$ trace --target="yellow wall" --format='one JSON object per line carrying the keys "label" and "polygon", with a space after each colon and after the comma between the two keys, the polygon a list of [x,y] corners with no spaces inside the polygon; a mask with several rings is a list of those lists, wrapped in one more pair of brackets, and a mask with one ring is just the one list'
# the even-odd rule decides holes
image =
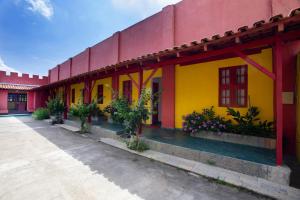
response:
{"label": "yellow wall", "polygon": [[98,85],[103,85],[103,93],[104,97],[103,100],[103,104],[97,104],[100,109],[103,110],[106,106],[110,104],[112,99],[112,79],[110,76],[109,78],[101,79],[96,81],[94,87],[92,91],[92,101],[93,99],[96,103],[97,102],[98,90],[97,92]]}
{"label": "yellow wall", "polygon": [[82,97],[82,95],[81,90],[84,89],[84,84],[82,81],[81,83],[73,84],[71,85],[70,94],[70,102],[71,106],[73,104],[72,101],[72,89],[75,89],[75,104],[76,104],[83,100]]}
{"label": "yellow wall", "polygon": [[[216,113],[222,116],[226,117],[226,108],[218,107],[218,96],[219,80],[218,69],[222,67],[226,67],[246,64],[241,58],[233,58],[228,59],[196,64],[188,66],[176,66],[175,77],[175,83],[176,87],[175,92],[175,124],[176,128],[182,128],[182,117],[194,111],[200,111],[204,108],[214,106]],[[250,97],[250,102],[252,106],[257,106],[261,112],[260,117],[263,120],[273,120],[273,80],[252,66],[248,64],[248,94]],[[260,54],[251,55],[250,57],[270,71],[272,71],[272,49],[266,49]],[[246,108],[237,109],[243,113],[248,109]]]}
{"label": "yellow wall", "polygon": [[297,131],[296,140],[297,156],[299,163],[300,161],[300,54],[298,54],[297,67],[297,90],[296,94],[297,100]]}

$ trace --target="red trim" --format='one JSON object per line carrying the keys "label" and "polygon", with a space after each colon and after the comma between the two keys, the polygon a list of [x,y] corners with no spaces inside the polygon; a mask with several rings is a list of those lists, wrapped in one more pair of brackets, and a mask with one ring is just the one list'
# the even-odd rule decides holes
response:
{"label": "red trim", "polygon": [[[236,66],[221,68],[219,68],[219,107],[247,107],[248,103],[248,66],[246,65],[242,65],[240,66]],[[245,71],[243,76],[241,76],[245,78],[243,83],[239,83],[237,77],[237,73],[240,68],[245,67]],[[239,104],[238,99],[238,90],[244,90],[244,103],[243,105]],[[229,97],[229,104],[223,103],[221,102],[224,97],[226,102],[226,98],[228,99]],[[225,82],[229,80],[229,84],[223,84],[222,81],[223,77]],[[221,74],[223,73],[228,73],[226,72],[230,73],[225,77]],[[229,96],[226,95],[227,91],[229,91]],[[225,93],[225,98],[223,95],[223,90]]]}
{"label": "red trim", "polygon": [[168,65],[172,65],[186,63],[192,61],[205,59],[211,57],[222,55],[234,52],[238,50],[240,51],[245,49],[258,47],[260,46],[271,45],[275,42],[275,38],[273,37],[268,38],[259,40],[255,40],[255,41],[230,47],[224,49],[208,51],[209,52],[205,52],[198,54],[189,56],[181,57],[170,60],[160,62],[156,64],[150,65],[148,66],[152,68],[158,67],[162,67]]}
{"label": "red trim", "polygon": [[271,72],[264,67],[253,60],[245,54],[238,50],[237,51],[236,49],[235,54],[241,58],[249,64],[253,66],[269,77],[274,80],[275,80],[275,74]]}
{"label": "red trim", "polygon": [[276,133],[277,137],[276,142],[276,161],[277,165],[282,165],[283,157],[282,145],[283,133],[283,112],[282,95],[283,87],[282,83],[283,73],[283,60],[282,56],[283,52],[283,44],[282,40],[278,37],[276,39],[276,43],[274,47],[274,54],[275,58],[274,61],[276,76],[275,86],[276,108]]}

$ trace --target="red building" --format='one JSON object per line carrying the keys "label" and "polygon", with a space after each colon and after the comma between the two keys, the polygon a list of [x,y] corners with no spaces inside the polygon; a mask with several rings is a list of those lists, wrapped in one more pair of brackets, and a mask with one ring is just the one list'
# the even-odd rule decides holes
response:
{"label": "red building", "polygon": [[13,72],[9,74],[3,71],[0,71],[0,114],[17,113],[21,113],[34,112],[35,108],[41,106],[37,101],[40,101],[36,97],[36,92],[31,89],[44,85],[48,84],[48,78],[45,76],[40,79],[36,74],[29,78],[29,74],[23,74],[20,76],[18,76],[18,73]]}
{"label": "red building", "polygon": [[[251,101],[259,106],[262,111],[264,119],[276,121],[277,141],[276,139],[277,164],[281,166],[283,153],[295,155],[296,151],[296,133],[297,129],[296,114],[299,107],[296,100],[297,92],[296,83],[297,75],[297,55],[300,50],[300,9],[300,2],[296,0],[283,1],[279,0],[254,0],[250,1],[222,0],[199,1],[191,0],[184,0],[176,4],[165,7],[162,11],[120,32],[115,33],[110,37],[87,49],[49,70],[48,83],[46,78],[38,83],[21,82],[23,84],[44,85],[27,92],[27,110],[31,111],[43,105],[48,95],[48,91],[53,94],[62,93],[67,107],[76,102],[83,93],[85,103],[89,102],[96,96],[105,96],[104,102],[99,103],[100,109],[111,100],[111,94],[102,87],[107,84],[132,100],[136,100],[143,87],[162,88],[161,104],[155,109],[159,110],[158,116],[152,116],[152,120],[161,122],[162,128],[181,128],[182,115],[205,106],[215,106],[219,115],[224,113],[225,106],[236,106],[243,113]],[[230,73],[237,72],[232,67],[247,66],[247,82],[236,100],[234,87],[227,89],[234,92],[223,95],[222,88],[226,90],[226,86],[219,85],[221,68],[228,68]],[[3,114],[8,112],[7,100],[9,90],[2,90],[0,110]],[[240,106],[238,102],[244,102]]]}

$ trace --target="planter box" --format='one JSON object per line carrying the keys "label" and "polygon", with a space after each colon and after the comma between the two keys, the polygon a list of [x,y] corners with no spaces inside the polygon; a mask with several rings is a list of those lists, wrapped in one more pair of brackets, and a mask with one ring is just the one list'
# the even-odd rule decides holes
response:
{"label": "planter box", "polygon": [[228,133],[219,133],[206,131],[202,131],[202,132],[195,134],[191,134],[192,137],[195,137],[208,139],[226,142],[240,144],[269,149],[275,149],[276,147],[276,139],[270,138],[257,137],[255,136],[243,135]]}

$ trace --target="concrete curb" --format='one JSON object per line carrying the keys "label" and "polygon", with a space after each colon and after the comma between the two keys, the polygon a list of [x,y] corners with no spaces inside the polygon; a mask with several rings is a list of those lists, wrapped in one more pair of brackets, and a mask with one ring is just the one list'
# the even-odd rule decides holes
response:
{"label": "concrete curb", "polygon": [[198,162],[159,152],[151,150],[146,151],[141,153],[131,150],[126,147],[126,144],[111,138],[100,138],[100,142],[129,152],[135,154],[166,164],[188,171],[192,173],[211,178],[223,181],[236,186],[248,189],[257,193],[265,195],[274,198],[278,199],[291,200],[298,200],[300,196],[300,190],[287,186],[271,182],[261,178],[255,177],[213,166]]}

